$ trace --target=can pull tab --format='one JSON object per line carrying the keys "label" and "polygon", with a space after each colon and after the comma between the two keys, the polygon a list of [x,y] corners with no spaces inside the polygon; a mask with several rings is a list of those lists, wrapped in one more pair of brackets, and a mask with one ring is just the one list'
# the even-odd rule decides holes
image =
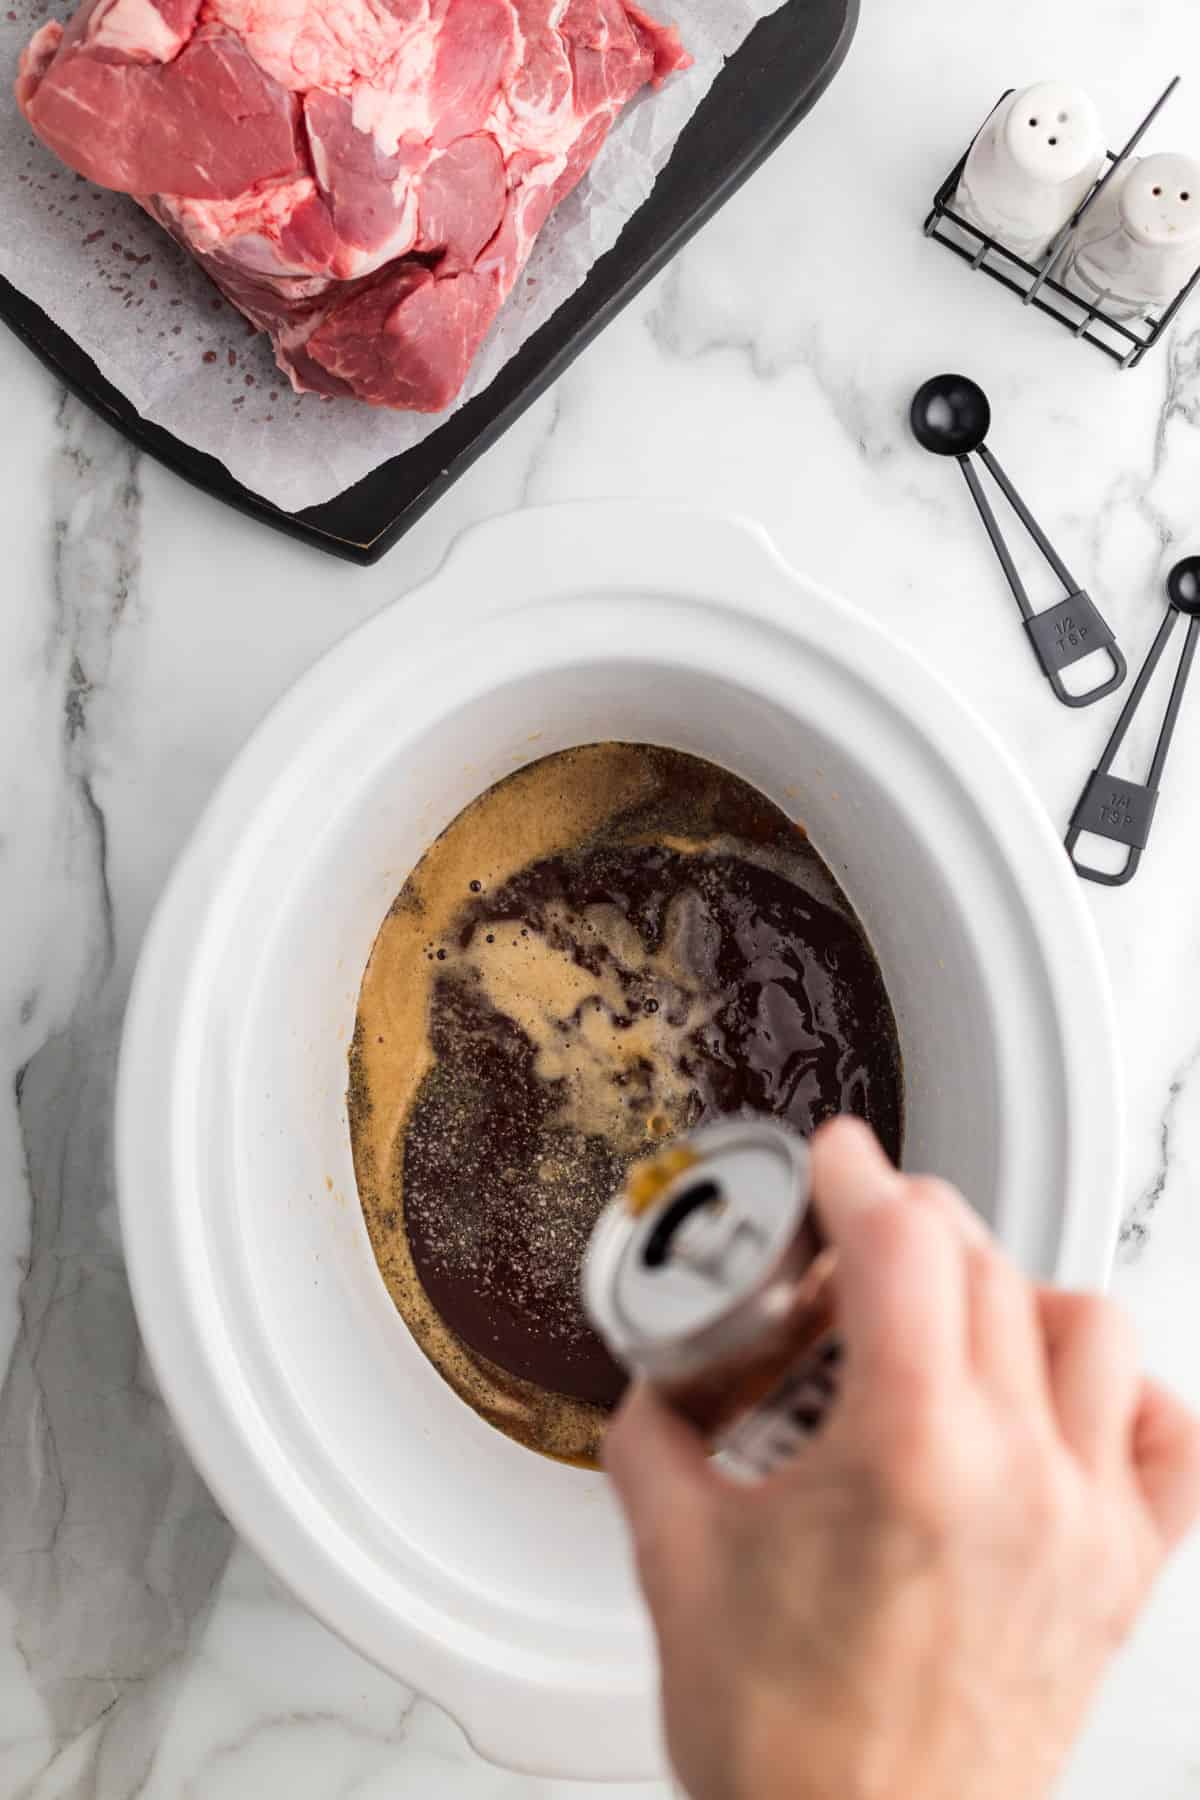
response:
{"label": "can pull tab", "polygon": [[732,1208],[721,1186],[714,1180],[700,1180],[691,1183],[666,1206],[646,1241],[642,1256],[645,1267],[652,1270],[683,1263],[704,1279],[725,1290],[735,1286],[739,1277],[743,1249],[757,1253],[764,1236],[752,1219]]}

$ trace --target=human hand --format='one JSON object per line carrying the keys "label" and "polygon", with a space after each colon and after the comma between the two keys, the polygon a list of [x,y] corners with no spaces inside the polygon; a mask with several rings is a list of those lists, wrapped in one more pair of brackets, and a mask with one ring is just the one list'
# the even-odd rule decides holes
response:
{"label": "human hand", "polygon": [[665,1727],[672,1758],[692,1800],[1044,1800],[1065,1757],[1107,1661],[1128,1631],[1166,1557],[1200,1513],[1200,1425],[1173,1397],[1141,1376],[1130,1326],[1109,1301],[1037,1288],[1017,1272],[958,1194],[943,1182],[899,1176],[863,1124],[838,1119],[813,1139],[814,1203],[836,1252],[839,1329],[847,1349],[838,1404],[820,1436],[760,1487],[736,1485],[709,1460],[701,1439],[644,1387],[635,1388],[607,1435],[606,1462],[629,1517],[637,1562],[659,1640]]}

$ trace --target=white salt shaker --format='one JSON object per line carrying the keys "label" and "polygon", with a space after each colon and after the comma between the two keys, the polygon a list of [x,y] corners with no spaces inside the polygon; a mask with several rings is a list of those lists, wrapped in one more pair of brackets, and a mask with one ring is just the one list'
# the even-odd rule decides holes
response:
{"label": "white salt shaker", "polygon": [[1118,319],[1127,320],[1142,317],[1172,301],[1200,266],[1200,162],[1181,155],[1161,154],[1134,161],[1118,172],[1083,221],[1064,263],[1064,283]]}
{"label": "white salt shaker", "polygon": [[1092,188],[1105,162],[1104,138],[1096,107],[1085,92],[1066,83],[1041,83],[1003,99],[986,123],[970,151],[954,202],[955,210],[979,229],[1028,262],[1039,263]]}

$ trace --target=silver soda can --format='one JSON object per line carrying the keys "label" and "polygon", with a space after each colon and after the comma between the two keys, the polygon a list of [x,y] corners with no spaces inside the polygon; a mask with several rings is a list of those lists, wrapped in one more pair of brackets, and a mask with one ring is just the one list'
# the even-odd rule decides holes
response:
{"label": "silver soda can", "polygon": [[804,1139],[773,1123],[741,1120],[703,1128],[634,1166],[625,1188],[599,1218],[583,1266],[583,1295],[588,1317],[616,1359],[650,1384],[703,1434],[734,1475],[761,1479],[792,1457],[821,1425],[835,1397],[840,1348],[833,1330],[833,1252],[824,1246],[811,1212],[809,1155]]}

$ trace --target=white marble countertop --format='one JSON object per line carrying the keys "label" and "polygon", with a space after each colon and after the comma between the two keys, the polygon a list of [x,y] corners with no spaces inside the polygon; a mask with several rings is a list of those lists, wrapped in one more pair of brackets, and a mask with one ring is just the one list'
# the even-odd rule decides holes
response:
{"label": "white marble countertop", "polygon": [[[341,566],[228,513],[127,449],[0,330],[0,522],[5,550],[0,708],[0,1055],[3,1059],[0,1243],[0,1796],[132,1796],[412,1796],[417,1800],[581,1800],[583,1787],[530,1780],[480,1763],[449,1719],[360,1660],[301,1611],[236,1541],[189,1468],[141,1358],[122,1267],[112,1188],[109,1106],[122,1008],[140,938],[165,873],[221,772],[267,705],[336,638],[419,582],[471,521],[540,500],[619,494],[680,497],[760,518],[796,566],[860,603],[932,662],[1002,734],[1061,825],[1113,713],[1056,709],[1038,678],[958,474],[918,454],[903,429],[905,403],[922,377],[948,366],[978,375],[997,405],[992,442],[1136,659],[1160,620],[1162,575],[1176,555],[1200,548],[1200,298],[1142,371],[1126,376],[920,238],[923,204],[1003,86],[1061,73],[1091,87],[1119,139],[1175,69],[1200,83],[1200,14],[1192,1],[1061,0],[964,7],[959,0],[869,3],[852,60],[815,114],[715,222],[378,568]],[[1200,691],[1181,725],[1151,855],[1130,889],[1086,892],[1108,954],[1126,1054],[1130,1161],[1116,1289],[1138,1317],[1153,1367],[1200,1403],[1196,1294],[1200,1264],[1200,853],[1193,827],[1200,762]],[[1177,1560],[1102,1698],[1065,1788],[1070,1800],[1179,1800],[1200,1794],[1200,1543]],[[1158,139],[1197,152],[1194,105],[1184,101]]]}

